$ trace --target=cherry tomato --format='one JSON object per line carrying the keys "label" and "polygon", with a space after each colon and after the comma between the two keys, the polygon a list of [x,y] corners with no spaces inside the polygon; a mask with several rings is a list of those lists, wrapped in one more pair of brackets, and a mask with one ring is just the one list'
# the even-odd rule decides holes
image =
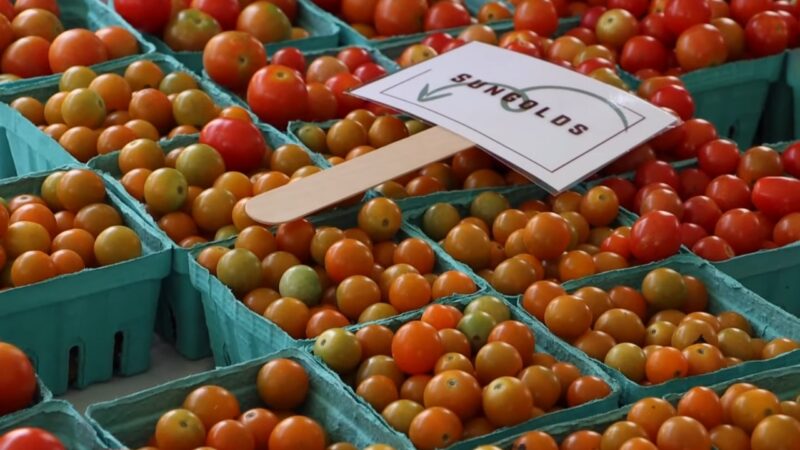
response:
{"label": "cherry tomato", "polygon": [[659,41],[665,46],[672,47],[675,41],[676,37],[667,26],[665,17],[663,13],[650,13],[640,22],[640,32],[644,35],[653,37]]}
{"label": "cherry tomato", "polygon": [[695,157],[699,148],[708,142],[718,138],[717,131],[713,124],[703,119],[698,118],[694,118],[684,122],[682,126],[685,134],[683,141],[674,151],[675,156],[679,159],[687,159]]}
{"label": "cherry tomato", "polygon": [[785,149],[782,155],[782,161],[785,171],[790,175],[797,178],[800,178],[800,142],[791,145]]}
{"label": "cherry tomato", "polygon": [[453,37],[447,33],[443,32],[436,32],[427,35],[420,43],[424,45],[427,45],[432,48],[438,53],[441,54],[444,48],[449,42],[453,40]]}
{"label": "cherry tomato", "polygon": [[680,196],[684,199],[704,194],[711,179],[708,175],[698,168],[688,168],[681,171],[679,174],[681,184],[679,190]]}
{"label": "cherry tomato", "polygon": [[200,142],[209,145],[218,151],[224,160],[226,169],[248,173],[256,169],[263,160],[267,147],[264,137],[259,130],[252,122],[225,118],[219,118],[211,121],[203,128],[200,134]]}
{"label": "cherry tomato", "polygon": [[[653,69],[660,72],[666,69],[668,61],[668,50],[660,41],[653,37],[640,35],[630,39],[624,44],[620,58],[620,65],[626,71],[634,73],[644,69]],[[660,106],[665,106],[672,107],[668,104],[654,102],[652,97],[650,101]],[[684,117],[680,110],[673,108],[679,113],[684,120],[692,116]]]}
{"label": "cherry tomato", "polygon": [[649,0],[607,0],[607,6],[609,9],[613,9],[617,8],[624,9],[631,13],[633,15],[638,18],[643,16],[647,13],[649,5]]}
{"label": "cherry tomato", "polygon": [[711,19],[711,9],[707,0],[667,0],[666,7],[664,11],[667,26],[673,34],[677,36],[694,25],[708,23]]}
{"label": "cherry tomato", "polygon": [[743,26],[747,24],[751,17],[763,11],[772,10],[773,0],[731,0],[729,4],[731,17]]}
{"label": "cherry tomato", "polygon": [[762,227],[758,216],[753,212],[743,208],[736,208],[725,212],[717,222],[714,234],[728,242],[733,250],[738,255],[752,252],[760,249],[764,240],[767,238]]}
{"label": "cherry tomato", "polygon": [[598,19],[609,9],[604,6],[593,6],[587,10],[581,19],[580,25],[591,30],[595,30]]}
{"label": "cherry tomato", "polygon": [[758,209],[769,217],[776,220],[788,214],[795,212],[800,212],[800,180],[794,178],[778,176],[771,176],[759,179],[755,184],[752,191],[752,202]]}
{"label": "cherry tomato", "polygon": [[548,37],[556,32],[558,25],[558,15],[555,7],[550,0],[525,0],[517,6],[513,20],[515,30],[531,30],[537,33],[539,36]]}
{"label": "cherry tomato", "polygon": [[172,6],[170,0],[114,0],[114,9],[129,23],[138,30],[153,34],[158,34],[166,26],[170,19]]}
{"label": "cherry tomato", "polygon": [[653,183],[660,182],[665,183],[677,191],[680,186],[680,181],[676,171],[669,163],[658,160],[653,160],[643,164],[636,170],[635,179],[636,185],[642,187]]}
{"label": "cherry tomato", "polygon": [[374,14],[375,28],[380,35],[389,36],[417,33],[423,31],[424,17],[428,7],[426,0],[378,0]]}
{"label": "cherry tomato", "polygon": [[695,110],[695,106],[693,98],[687,89],[681,86],[675,85],[667,85],[655,92],[649,99],[650,102],[658,106],[667,107],[678,113],[681,119],[685,121],[690,119],[694,116]]}
{"label": "cherry tomato", "polygon": [[751,17],[747,23],[745,29],[745,34],[748,48],[753,52],[755,56],[765,56],[779,53],[783,51],[787,48],[789,41],[789,28],[785,20],[777,13],[773,11],[763,11]]}
{"label": "cherry tomato", "polygon": [[691,248],[701,239],[707,236],[708,234],[703,228],[698,225],[684,222],[681,225],[680,233],[681,231],[681,240],[683,245],[689,248]]}
{"label": "cherry tomato", "polygon": [[347,91],[363,84],[359,78],[350,73],[343,72],[335,75],[326,81],[325,86],[335,95],[337,102],[337,115],[343,117],[353,110],[361,108],[365,105],[365,101],[357,97],[350,95]]}
{"label": "cherry tomato", "polygon": [[308,108],[308,95],[304,80],[295,70],[290,67],[272,64],[259,70],[254,75],[249,84],[247,92],[247,101],[252,110],[264,121],[281,129],[285,128],[289,121],[303,118]]}
{"label": "cherry tomato", "polygon": [[364,83],[367,83],[371,81],[381,77],[387,74],[387,70],[378,64],[372,62],[368,62],[357,67],[353,72],[356,77]]}
{"label": "cherry tomato", "polygon": [[741,157],[736,143],[727,139],[715,139],[703,145],[697,152],[698,166],[707,174],[712,177],[725,174],[731,174],[736,172]]}
{"label": "cherry tomato", "polygon": [[541,53],[538,47],[534,44],[530,42],[519,40],[518,40],[507,43],[503,48],[537,58],[541,58]]}
{"label": "cherry tomato", "polygon": [[275,52],[271,59],[271,63],[274,64],[281,65],[293,68],[301,74],[305,73],[306,69],[306,62],[304,54],[298,49],[294,47],[285,47]]}
{"label": "cherry tomato", "polygon": [[736,255],[733,250],[725,240],[717,236],[708,236],[701,239],[691,248],[692,252],[705,259],[712,261],[720,261],[732,258]]}
{"label": "cherry tomato", "polygon": [[723,212],[731,209],[740,208],[748,208],[751,204],[751,190],[745,181],[733,175],[720,175],[712,180],[707,187],[705,195],[711,198],[720,208]]}
{"label": "cherry tomato", "polygon": [[715,225],[722,214],[722,211],[716,203],[710,198],[704,195],[699,195],[690,198],[684,202],[684,212],[683,221],[696,224],[704,228],[707,233],[713,233]]}
{"label": "cherry tomato", "polygon": [[699,24],[691,27],[683,32],[678,38],[675,49],[677,60],[683,70],[687,71],[716,66],[724,63],[727,58],[727,54],[728,48],[722,33],[718,28],[708,24]]}
{"label": "cherry tomato", "polygon": [[425,15],[424,22],[424,27],[425,31],[438,30],[466,26],[470,24],[471,18],[469,11],[459,3],[449,2],[438,2],[429,8]]}
{"label": "cherry tomato", "polygon": [[604,58],[596,57],[598,58],[592,58],[584,61],[575,68],[576,71],[585,75],[589,75],[594,71],[598,69],[603,68],[615,69],[614,63]]}
{"label": "cherry tomato", "polygon": [[238,0],[192,0],[191,7],[202,11],[214,18],[221,25],[223,29],[228,30],[234,29],[240,12],[240,5]]}
{"label": "cherry tomato", "polygon": [[13,430],[1,436],[0,437],[0,450],[66,450],[65,446],[61,443],[59,439],[47,431],[39,428],[27,427]]}
{"label": "cherry tomato", "polygon": [[263,46],[258,40],[248,33],[236,31],[231,31],[218,34],[210,39],[203,50],[203,67],[210,77],[218,83],[230,89],[237,91],[244,89],[255,72],[267,64],[267,56]]}
{"label": "cherry tomato", "polygon": [[681,245],[680,222],[673,214],[662,211],[651,211],[636,220],[631,230],[630,238],[632,255],[642,262],[650,262],[666,258],[677,253]]}
{"label": "cherry tomato", "polygon": [[372,57],[366,49],[358,47],[350,47],[342,50],[337,54],[336,58],[345,63],[351,73],[352,72],[361,65],[366,63],[373,62]]}

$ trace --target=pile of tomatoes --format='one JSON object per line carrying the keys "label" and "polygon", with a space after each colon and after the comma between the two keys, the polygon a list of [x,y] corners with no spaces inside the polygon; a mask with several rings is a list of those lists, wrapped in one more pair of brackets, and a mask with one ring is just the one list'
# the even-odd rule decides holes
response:
{"label": "pile of tomatoes", "polygon": [[[539,430],[526,433],[514,440],[511,449],[564,450],[578,450],[595,448],[629,450],[669,450],[690,449],[695,450],[730,449],[772,450],[797,448],[796,441],[800,436],[800,399],[782,401],[775,393],[749,383],[737,383],[732,385],[720,396],[712,389],[705,387],[695,387],[686,392],[675,405],[663,399],[650,397],[637,401],[620,420],[592,429],[582,429],[568,434],[561,442],[560,447],[552,436]],[[501,450],[495,445],[484,445],[474,450]]]}
{"label": "pile of tomatoes", "polygon": [[710,298],[703,281],[693,276],[681,274],[673,269],[664,267],[652,270],[642,280],[640,290],[624,285],[618,285],[607,291],[591,286],[581,288],[569,295],[561,286],[550,281],[537,281],[524,293],[521,303],[524,309],[546,324],[552,332],[593,357],[618,370],[631,380],[638,383],[658,384],[672,379],[708,373],[751,360],[768,359],[799,348],[800,343],[787,338],[777,338],[768,342],[758,337],[745,317],[733,311],[722,311],[715,315],[708,313]]}
{"label": "pile of tomatoes", "polygon": [[436,275],[437,257],[430,245],[417,237],[394,241],[401,227],[401,211],[391,199],[379,198],[365,203],[358,212],[358,226],[347,229],[323,225],[316,227],[304,219],[280,225],[274,235],[263,226],[253,225],[244,228],[236,237],[233,250],[219,245],[207,247],[198,254],[197,261],[214,275],[253,311],[274,323],[295,339],[312,338],[330,328],[377,320],[420,308],[436,300],[455,294],[471,294],[479,288],[467,274],[453,269]]}
{"label": "pile of tomatoes", "polygon": [[202,51],[210,39],[226,30],[235,30],[249,34],[264,44],[308,37],[310,32],[298,27],[293,27],[298,15],[298,2],[294,0],[281,0],[241,2],[237,0],[159,0],[155,1],[127,0],[114,0],[114,6],[118,13],[136,28],[162,37],[165,43],[174,51]]}
{"label": "pile of tomatoes", "polygon": [[611,188],[599,185],[583,195],[572,190],[543,200],[533,190],[530,199],[513,207],[505,196],[495,191],[486,191],[475,196],[466,209],[470,215],[462,218],[462,211],[448,203],[433,203],[416,222],[427,236],[440,242],[443,249],[455,259],[468,265],[500,292],[507,295],[520,295],[534,282],[544,279],[556,279],[563,282],[603,272],[628,267],[633,261],[611,249],[601,248],[604,240],[613,233],[632,234],[628,226],[611,227],[617,219],[619,208],[617,197]]}
{"label": "pile of tomatoes", "polygon": [[5,81],[42,76],[63,72],[73,66],[87,66],[139,53],[139,45],[135,37],[127,29],[117,26],[103,27],[94,32],[83,28],[65,30],[59,17],[60,9],[56,0],[18,0],[12,4],[9,0],[2,0],[0,4],[0,71]]}
{"label": "pile of tomatoes", "polygon": [[235,235],[254,223],[246,214],[243,207],[249,198],[288,183],[292,180],[318,172],[320,168],[313,165],[310,155],[297,145],[285,144],[273,150],[268,144],[258,127],[253,124],[243,110],[237,109],[237,118],[220,118],[212,120],[202,129],[197,143],[166,152],[157,142],[149,139],[136,139],[126,144],[118,154],[117,162],[123,186],[130,195],[145,205],[147,210],[157,221],[159,226],[177,244],[186,247]]}
{"label": "pile of tomatoes", "polygon": [[59,80],[59,90],[43,103],[34,97],[26,96],[16,98],[10,105],[58,142],[78,161],[85,162],[94,157],[118,150],[138,137],[156,140],[163,136],[173,137],[180,134],[193,134],[214,118],[227,115],[248,116],[241,108],[222,110],[207,93],[200,89],[195,78],[187,73],[178,71],[167,74],[153,61],[144,59],[130,64],[121,75],[114,73],[97,74],[89,68],[81,66],[69,68]]}
{"label": "pile of tomatoes", "polygon": [[[614,177],[603,180],[603,184],[615,190],[623,206],[641,214],[638,223],[659,221],[664,230],[662,242],[671,241],[673,246],[681,243],[703,258],[718,261],[753,252],[787,245],[800,240],[800,179],[800,144],[789,145],[782,154],[766,146],[755,146],[742,153],[734,142],[723,139],[714,139],[702,144],[697,151],[697,165],[678,170],[666,162],[650,158],[637,167],[633,181],[620,177]],[[618,235],[613,246],[623,255],[629,246],[628,238]]]}
{"label": "pile of tomatoes", "polygon": [[356,393],[382,414],[392,427],[407,434],[416,448],[423,450],[448,447],[461,440],[485,435],[497,429],[518,424],[558,408],[575,406],[608,396],[611,392],[609,385],[599,377],[583,375],[572,363],[559,362],[551,355],[535,351],[536,337],[528,326],[512,318],[510,310],[503,300],[490,296],[481,296],[470,301],[463,310],[451,305],[437,304],[426,306],[419,319],[406,322],[394,330],[379,324],[367,325],[354,334],[340,328],[327,330],[317,337],[313,351],[324,363],[353,383]]}
{"label": "pile of tomatoes", "polygon": [[[258,396],[265,407],[256,407],[242,412],[238,398],[227,389],[214,385],[207,385],[196,388],[189,393],[180,407],[164,413],[159,419],[149,443],[138,450],[160,450],[212,448],[216,450],[252,450],[268,448],[272,450],[325,449],[329,436],[321,423],[301,413],[310,390],[315,388],[304,366],[292,359],[278,358],[268,362],[261,367],[255,380]],[[351,444],[343,443],[331,444],[344,449],[353,448]]]}
{"label": "pile of tomatoes", "polygon": [[142,244],[136,232],[125,225],[122,217],[115,207],[106,202],[106,189],[102,177],[87,169],[74,169],[67,171],[52,172],[41,184],[40,195],[22,194],[0,201],[0,235],[3,239],[0,249],[1,289],[24,286],[59,276],[81,271],[85,268],[106,266],[139,257],[142,253]]}

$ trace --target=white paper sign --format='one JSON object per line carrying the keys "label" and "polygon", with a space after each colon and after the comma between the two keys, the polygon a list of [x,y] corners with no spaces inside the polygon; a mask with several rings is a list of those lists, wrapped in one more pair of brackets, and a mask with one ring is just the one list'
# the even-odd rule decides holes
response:
{"label": "white paper sign", "polygon": [[551,192],[563,191],[676,122],[674,116],[635,96],[581,74],[542,60],[487,44],[473,42],[353,90],[351,94],[407,113],[440,126],[473,142],[529,176]]}

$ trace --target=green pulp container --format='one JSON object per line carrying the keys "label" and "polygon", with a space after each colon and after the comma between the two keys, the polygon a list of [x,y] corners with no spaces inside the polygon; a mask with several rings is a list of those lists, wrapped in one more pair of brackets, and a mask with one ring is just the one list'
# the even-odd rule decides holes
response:
{"label": "green pulp container", "polygon": [[[122,189],[113,179],[105,178],[108,203],[119,211],[125,224],[139,235],[142,245],[142,257],[103,267],[87,269],[34,284],[0,292],[0,340],[14,344],[29,356],[46,386],[57,396],[67,391],[71,371],[75,372],[74,386],[81,388],[110,379],[114,373],[127,376],[148,370],[157,303],[162,280],[168,275],[171,259],[168,242],[124,203],[116,194]],[[0,184],[0,196],[6,198],[21,194],[39,194],[41,184],[50,172],[3,180]]]}
{"label": "green pulp container", "polygon": [[54,435],[69,450],[96,450],[109,449],[99,438],[97,433],[87,421],[68,402],[59,400],[52,400],[42,404],[39,408],[27,410],[13,417],[0,419],[0,436],[17,428],[30,427],[43,429]]}
{"label": "green pulp container", "polygon": [[193,390],[202,386],[215,385],[227,389],[238,398],[242,412],[263,405],[258,393],[256,381],[259,370],[266,362],[280,358],[287,358],[302,365],[309,377],[309,390],[304,405],[296,411],[315,420],[323,427],[330,443],[347,441],[361,448],[374,443],[385,443],[399,450],[404,448],[401,440],[387,430],[366,411],[367,404],[347,391],[336,378],[321,367],[310,356],[299,350],[285,350],[255,360],[194,375],[111,401],[91,405],[85,415],[97,431],[106,448],[137,448],[145,445],[152,434],[161,415],[172,409],[180,408],[186,396]]}
{"label": "green pulp container", "polygon": [[[768,302],[743,286],[738,282],[715,268],[712,264],[693,255],[678,255],[668,259],[645,265],[613,271],[566,283],[564,287],[570,293],[582,287],[593,286],[606,290],[621,285],[639,289],[644,278],[650,271],[659,268],[671,268],[683,275],[691,275],[704,282],[709,296],[708,311],[715,315],[725,311],[734,311],[745,317],[752,326],[754,336],[769,340],[780,337],[786,337],[800,342],[800,320]],[[770,369],[800,364],[800,349],[766,360],[755,360],[746,362],[710,373],[671,380],[657,385],[644,386],[630,380],[617,370],[607,366],[602,366],[622,385],[622,399],[624,405],[645,397],[660,397],[667,394],[683,392],[694,386],[713,384],[748,376]]]}
{"label": "green pulp container", "polygon": [[[209,344],[208,331],[199,292],[192,286],[189,276],[189,249],[184,248],[173,242],[159,229],[151,215],[147,212],[143,204],[123,191],[120,195],[124,202],[145,221],[149,222],[163,238],[170,242],[173,256],[171,272],[163,283],[158,309],[156,329],[160,336],[175,346],[179,353],[186,358],[195,360],[209,356],[212,352]],[[118,164],[119,151],[93,158],[88,164],[91,168],[104,172],[118,180],[122,176]],[[283,135],[269,125],[258,125],[268,145],[274,149],[291,142]],[[160,143],[165,152],[197,143],[199,135],[184,135]],[[316,165],[321,166],[318,155],[311,155],[311,159]],[[215,242],[199,246],[203,248]]]}
{"label": "green pulp container", "polygon": [[[233,292],[217,278],[211,274],[194,259],[199,252],[195,250],[190,253],[189,271],[193,286],[201,293],[202,302],[208,327],[212,353],[218,367],[250,360],[286,348],[297,348],[307,346],[314,342],[310,339],[295,339],[269,320],[253,312],[234,296]],[[355,226],[360,204],[356,206],[314,216],[309,219],[315,226],[334,226],[344,229]],[[434,273],[456,270],[469,274],[468,268],[457,262],[444,252],[434,247],[436,258]],[[419,236],[404,225],[397,234],[396,241],[406,238]],[[482,279],[474,279],[478,292],[485,292],[489,288]],[[220,244],[230,248],[233,244],[233,238]],[[437,300],[442,303],[448,298]]]}

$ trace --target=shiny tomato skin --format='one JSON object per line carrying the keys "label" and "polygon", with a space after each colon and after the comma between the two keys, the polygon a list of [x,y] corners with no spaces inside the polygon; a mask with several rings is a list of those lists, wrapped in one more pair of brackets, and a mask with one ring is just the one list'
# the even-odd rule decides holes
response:
{"label": "shiny tomato skin", "polygon": [[170,0],[114,0],[114,9],[129,23],[135,28],[141,31],[153,34],[159,34],[170,20],[171,10],[172,6]]}
{"label": "shiny tomato skin", "polygon": [[694,25],[708,23],[711,19],[711,9],[707,0],[667,0],[666,8],[664,12],[667,26],[674,35],[678,36],[685,30]]}
{"label": "shiny tomato skin", "polygon": [[683,219],[685,222],[697,224],[705,229],[707,233],[713,233],[716,223],[722,214],[722,211],[716,203],[711,198],[704,195],[699,195],[690,198],[684,202],[684,214]]}
{"label": "shiny tomato skin", "polygon": [[225,118],[220,118],[210,121],[200,132],[200,142],[209,145],[218,151],[224,160],[226,169],[230,171],[239,171],[247,174],[258,168],[264,157],[267,147],[266,141],[260,131],[252,122]]}
{"label": "shiny tomato skin", "polygon": [[17,411],[30,406],[33,401],[36,391],[36,378],[34,368],[26,354],[20,349],[8,343],[0,342],[0,365],[3,369],[0,373],[0,416]]}
{"label": "shiny tomato skin", "polygon": [[731,174],[736,172],[741,156],[737,144],[731,140],[723,139],[717,139],[704,144],[698,151],[697,157],[699,168],[712,177],[725,174]]}
{"label": "shiny tomato skin", "polygon": [[60,441],[57,437],[45,430],[38,428],[26,427],[16,429],[0,436],[0,450],[66,450],[65,446]]}
{"label": "shiny tomato skin", "polygon": [[431,31],[466,26],[470,24],[471,18],[468,10],[459,3],[447,1],[434,3],[427,11],[424,20],[424,27],[425,31]]}
{"label": "shiny tomato skin", "polygon": [[525,0],[518,5],[513,17],[514,27],[517,30],[531,30],[543,37],[550,37],[557,31],[558,25],[558,15],[554,4],[549,0]]}
{"label": "shiny tomato skin", "polygon": [[694,116],[695,110],[695,104],[691,95],[687,89],[681,86],[675,85],[667,85],[658,90],[650,97],[649,101],[658,106],[667,107],[678,113],[681,119],[685,121],[690,119]]}
{"label": "shiny tomato skin", "polygon": [[687,199],[696,196],[704,194],[711,179],[706,173],[697,168],[689,168],[682,170],[679,174],[679,178],[681,183],[679,193],[682,199]]}
{"label": "shiny tomato skin", "polygon": [[363,64],[356,68],[353,73],[356,77],[364,83],[367,83],[383,76],[387,74],[387,70],[378,64],[371,62]]}
{"label": "shiny tomato skin", "polygon": [[598,69],[604,68],[615,69],[615,65],[607,59],[598,57],[596,58],[592,58],[585,61],[578,65],[575,69],[578,72],[588,76],[594,71]]}
{"label": "shiny tomato skin", "polygon": [[667,48],[660,41],[653,37],[640,35],[630,39],[624,44],[620,58],[620,65],[624,70],[634,73],[644,69],[653,69],[660,72],[666,69],[669,57]]}
{"label": "shiny tomato skin", "polygon": [[710,261],[722,261],[736,256],[735,253],[729,244],[723,239],[717,236],[706,236],[694,244],[691,248],[692,252],[701,257]]}
{"label": "shiny tomato skin", "polygon": [[663,13],[650,13],[641,20],[640,25],[640,31],[642,35],[650,36],[656,39],[666,46],[673,47],[676,37],[666,25],[666,19]]}
{"label": "shiny tomato skin", "polygon": [[345,63],[351,73],[352,72],[361,65],[366,63],[373,62],[372,57],[366,49],[358,47],[350,47],[342,50],[337,54],[336,58]]}
{"label": "shiny tomato skin", "polygon": [[616,177],[604,179],[601,184],[610,188],[614,191],[621,206],[628,209],[633,209],[633,201],[637,191],[635,185],[627,179]]}
{"label": "shiny tomato skin", "polygon": [[503,48],[530,56],[536,58],[541,58],[542,56],[540,51],[538,47],[534,44],[530,42],[520,40],[516,40],[506,44]]}
{"label": "shiny tomato skin", "polygon": [[580,26],[594,30],[599,19],[608,9],[604,6],[593,6],[587,10],[581,19]]}
{"label": "shiny tomato skin", "polygon": [[435,32],[427,35],[420,43],[424,45],[427,45],[435,50],[439,54],[441,54],[444,48],[449,42],[453,40],[453,37],[447,33],[443,32]]}
{"label": "shiny tomato skin", "polygon": [[651,211],[636,220],[631,230],[630,239],[632,253],[637,260],[643,263],[660,260],[676,254],[680,250],[681,242],[680,223],[676,216],[670,213],[662,211]]}
{"label": "shiny tomato skin", "polygon": [[274,64],[287,66],[295,69],[302,75],[306,69],[306,62],[304,54],[298,49],[294,47],[285,47],[275,52],[271,59],[271,63]]}
{"label": "shiny tomato skin", "polygon": [[751,190],[745,181],[734,175],[727,174],[718,176],[711,181],[707,187],[705,195],[711,198],[720,208],[723,212],[731,209],[740,208],[749,208],[751,205]]}
{"label": "shiny tomato skin", "polygon": [[787,48],[793,48],[797,47],[800,42],[800,22],[797,17],[791,14],[790,12],[782,10],[775,10],[781,17],[784,21],[787,27],[788,37]]}
{"label": "shiny tomato skin", "polygon": [[610,9],[618,8],[626,10],[639,19],[646,14],[648,10],[649,4],[649,0],[607,0],[607,7]]}
{"label": "shiny tomato skin", "polygon": [[649,161],[639,166],[636,171],[635,178],[635,182],[637,186],[642,187],[657,182],[665,183],[677,191],[680,186],[680,181],[677,173],[673,167],[667,162],[658,160]]}
{"label": "shiny tomato skin", "polygon": [[714,233],[729,243],[731,247],[737,255],[753,252],[759,250],[767,237],[762,226],[758,216],[752,211],[742,208],[736,208],[725,212],[717,222]]}
{"label": "shiny tomato skin", "polygon": [[325,86],[333,93],[337,101],[337,115],[343,117],[351,111],[362,107],[366,104],[364,100],[350,95],[347,91],[362,85],[362,81],[354,75],[349,73],[340,73],[330,78],[325,82]]}
{"label": "shiny tomato skin", "polygon": [[772,10],[773,0],[730,0],[729,4],[731,17],[744,27],[750,19],[753,16],[763,11]]}
{"label": "shiny tomato skin", "polygon": [[687,248],[691,248],[701,239],[707,236],[708,234],[703,228],[696,224],[683,222],[680,229],[682,245],[686,246]]}
{"label": "shiny tomato skin", "polygon": [[191,7],[201,10],[216,19],[223,29],[230,30],[235,28],[240,10],[239,0],[192,0]]}
{"label": "shiny tomato skin", "polygon": [[794,178],[778,176],[771,176],[759,179],[753,187],[751,196],[753,204],[762,212],[771,218],[776,220],[788,214],[795,212],[800,212],[800,180]]}
{"label": "shiny tomato skin", "polygon": [[745,28],[745,35],[748,48],[752,51],[755,56],[766,56],[780,53],[787,48],[789,41],[789,29],[785,20],[777,13],[773,11],[763,11],[750,18]]}
{"label": "shiny tomato skin", "polygon": [[238,91],[246,87],[254,73],[267,64],[267,56],[263,45],[249,33],[234,31],[221,33],[211,38],[204,48],[203,55],[203,65],[205,70],[214,81],[234,91]]}
{"label": "shiny tomato skin", "polygon": [[424,21],[425,14],[428,8],[426,0],[379,0],[375,10],[375,27],[379,35],[386,36],[391,36],[416,33],[423,31]]}
{"label": "shiny tomato skin", "polygon": [[308,108],[308,95],[304,80],[297,71],[290,67],[272,64],[257,71],[250,81],[247,92],[247,102],[253,112],[266,122],[281,129],[285,128],[290,120],[297,120],[304,117]]}
{"label": "shiny tomato skin", "polygon": [[797,178],[800,178],[800,141],[787,147],[782,154],[782,161],[785,171],[790,175]]}

